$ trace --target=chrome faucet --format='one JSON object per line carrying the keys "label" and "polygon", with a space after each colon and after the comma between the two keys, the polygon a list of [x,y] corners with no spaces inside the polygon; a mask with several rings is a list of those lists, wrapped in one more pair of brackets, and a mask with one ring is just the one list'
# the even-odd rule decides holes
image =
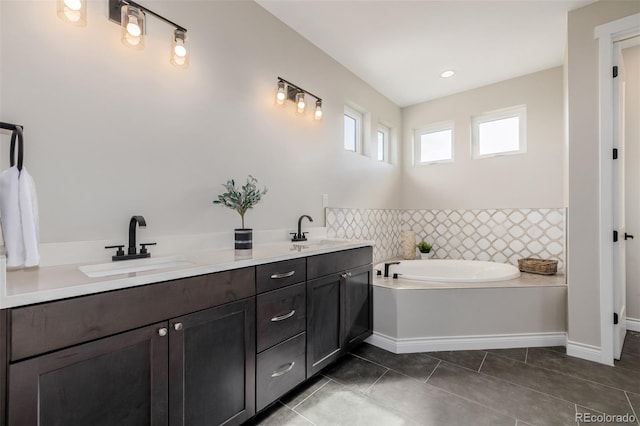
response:
{"label": "chrome faucet", "polygon": [[116,254],[112,258],[113,261],[134,259],[141,258],[147,258],[151,256],[147,249],[147,246],[156,245],[156,243],[142,243],[139,254],[137,251],[136,244],[136,224],[140,227],[146,227],[146,222],[143,216],[139,215],[136,215],[131,217],[129,225],[129,240],[127,254],[124,251],[124,245],[105,246],[106,249],[110,249],[114,248],[117,249]]}
{"label": "chrome faucet", "polygon": [[292,236],[293,234],[292,242],[307,241],[307,240],[306,236],[307,232],[301,232],[301,227],[302,221],[305,217],[306,218],[311,222],[313,222],[313,219],[308,215],[301,215],[298,221],[297,235],[296,233],[291,233]]}

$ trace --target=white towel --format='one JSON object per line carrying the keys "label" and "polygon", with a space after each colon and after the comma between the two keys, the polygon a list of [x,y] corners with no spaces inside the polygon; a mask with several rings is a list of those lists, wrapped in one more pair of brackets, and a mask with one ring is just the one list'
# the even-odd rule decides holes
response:
{"label": "white towel", "polygon": [[7,253],[7,267],[16,267],[24,265],[25,261],[25,250],[21,220],[19,193],[19,172],[16,165],[0,173],[0,215],[2,222],[2,228],[5,245]]}
{"label": "white towel", "polygon": [[25,267],[33,267],[38,265],[40,260],[39,249],[39,224],[38,205],[35,184],[32,178],[24,166],[20,172],[19,181],[19,195],[21,222],[24,245],[24,254],[25,252],[24,263]]}

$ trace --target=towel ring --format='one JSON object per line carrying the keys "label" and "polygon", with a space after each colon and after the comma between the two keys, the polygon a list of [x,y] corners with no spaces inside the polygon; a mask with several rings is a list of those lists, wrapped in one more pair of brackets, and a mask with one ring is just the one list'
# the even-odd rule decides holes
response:
{"label": "towel ring", "polygon": [[24,149],[23,144],[23,137],[22,128],[19,126],[15,126],[15,130],[13,130],[11,138],[10,153],[10,166],[13,167],[15,163],[15,148],[16,136],[18,140],[18,154],[17,167],[18,171],[21,171],[23,166],[23,153]]}

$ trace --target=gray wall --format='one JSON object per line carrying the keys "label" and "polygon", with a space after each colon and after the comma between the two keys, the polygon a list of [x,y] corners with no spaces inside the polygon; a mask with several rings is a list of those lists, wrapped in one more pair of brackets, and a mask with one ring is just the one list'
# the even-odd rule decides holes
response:
{"label": "gray wall", "polygon": [[568,13],[568,28],[566,65],[568,98],[568,197],[569,201],[568,218],[568,281],[569,287],[568,308],[568,337],[570,341],[600,347],[599,242],[598,185],[599,181],[598,56],[598,45],[593,33],[596,26],[640,12],[640,1],[601,1]]}
{"label": "gray wall", "polygon": [[[540,208],[563,207],[562,175],[563,171],[562,68],[558,67],[412,106],[403,109],[402,125],[403,145],[403,165],[402,204],[404,209],[467,209],[533,207]],[[522,104],[527,104],[527,154],[501,156],[478,159],[471,159],[471,116]],[[413,165],[414,131],[430,124],[445,121],[454,121],[454,162],[426,165]]]}
{"label": "gray wall", "polygon": [[[153,10],[188,28],[191,45],[191,67],[184,71],[169,65],[170,26],[149,17],[146,47],[142,52],[129,49],[120,43],[120,27],[107,19],[107,0],[88,1],[88,26],[79,29],[57,18],[55,1],[4,1],[0,2],[0,119],[25,125],[26,167],[37,182],[42,243],[125,238],[129,216],[142,213],[148,221],[148,237],[225,231],[241,225],[238,214],[211,203],[229,177],[242,180],[251,173],[270,189],[263,202],[247,214],[247,225],[257,229],[292,228],[301,213],[308,213],[322,223],[322,194],[328,194],[331,205],[385,208],[399,205],[399,153],[391,152],[393,166],[343,150],[342,114],[345,101],[356,104],[367,110],[371,133],[381,119],[399,130],[401,109],[256,4],[248,1],[163,1],[150,3]],[[275,103],[276,79],[279,75],[324,98],[324,121],[314,122],[311,112],[298,117],[292,102],[283,107]],[[8,165],[8,136],[4,134],[0,154],[2,169]]]}

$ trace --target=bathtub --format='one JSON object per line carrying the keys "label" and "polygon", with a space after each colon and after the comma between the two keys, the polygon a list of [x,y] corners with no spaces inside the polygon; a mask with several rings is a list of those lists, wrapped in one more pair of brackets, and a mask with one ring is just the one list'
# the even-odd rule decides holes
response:
{"label": "bathtub", "polygon": [[[513,265],[501,263],[484,261],[464,260],[442,259],[433,260],[402,260],[398,265],[390,265],[389,271],[389,275],[398,274],[399,277],[408,280],[461,283],[482,282],[494,282],[510,280],[520,277],[520,270]],[[375,266],[375,270],[384,273],[384,263]]]}
{"label": "bathtub", "polygon": [[[367,342],[396,353],[480,349],[491,349],[566,345],[567,289],[564,275],[546,276],[520,273],[514,265],[478,261],[429,259],[425,260],[403,261],[398,265],[390,265],[390,277],[374,276],[374,332]],[[374,266],[376,270],[384,271],[384,263]],[[393,273],[402,274],[396,279],[392,279]]]}

